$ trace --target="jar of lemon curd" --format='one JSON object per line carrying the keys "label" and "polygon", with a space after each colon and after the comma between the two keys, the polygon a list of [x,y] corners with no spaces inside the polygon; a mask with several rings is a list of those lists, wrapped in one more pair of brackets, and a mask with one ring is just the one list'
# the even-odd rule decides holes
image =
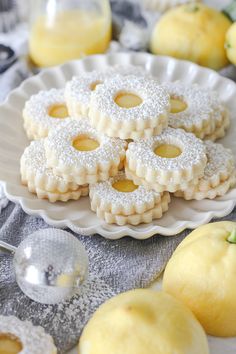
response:
{"label": "jar of lemon curd", "polygon": [[47,67],[63,63],[69,60],[78,59],[87,55],[105,52],[109,45],[111,37],[111,13],[109,0],[31,0],[30,19],[30,25],[31,27],[29,41],[29,50],[30,58],[35,65],[41,67]]}

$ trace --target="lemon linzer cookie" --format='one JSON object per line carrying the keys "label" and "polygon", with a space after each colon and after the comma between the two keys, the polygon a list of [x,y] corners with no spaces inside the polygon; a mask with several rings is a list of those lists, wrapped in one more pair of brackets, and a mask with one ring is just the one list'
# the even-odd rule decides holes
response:
{"label": "lemon linzer cookie", "polygon": [[140,179],[140,185],[143,179],[146,187],[163,190],[174,192],[178,189],[180,185],[185,185],[198,179],[203,176],[205,167],[207,162],[206,151],[204,143],[194,135],[181,129],[174,129],[169,127],[163,131],[161,135],[153,137],[149,139],[141,139],[129,144],[126,155],[126,165],[127,171]]}
{"label": "lemon linzer cookie", "polygon": [[44,143],[44,138],[36,141],[32,141],[30,145],[26,148],[22,156],[20,161],[21,179],[23,184],[27,185],[30,192],[34,193],[41,199],[47,199],[51,202],[62,201],[67,201],[71,199],[78,200],[82,196],[88,195],[88,185],[82,185],[80,186],[73,182],[69,182],[65,181],[62,177],[57,176],[53,173],[52,169],[47,167],[47,163],[45,154]]}
{"label": "lemon linzer cookie", "polygon": [[76,120],[72,120],[62,125],[53,131],[50,132],[44,144],[48,166],[52,168],[54,173],[62,177],[68,182],[73,182],[81,185],[89,183],[94,183],[102,180],[106,180],[111,176],[116,175],[121,165],[124,161],[126,152],[127,142],[122,140],[108,137],[98,132],[90,126],[86,121]]}
{"label": "lemon linzer cookie", "polygon": [[203,177],[199,179],[198,184],[190,186],[186,189],[176,192],[174,196],[182,197],[187,200],[195,199],[200,200],[207,198],[209,199],[213,199],[218,196],[222,196],[228,192],[228,190],[236,184],[236,174],[233,154],[231,150],[225,148],[223,145],[214,143],[210,141],[205,141],[204,143],[206,147],[207,160],[207,164],[205,168]]}
{"label": "lemon linzer cookie", "polygon": [[90,104],[91,93],[95,90],[98,85],[102,83],[114,73],[110,70],[105,71],[93,71],[85,73],[81,75],[75,76],[66,84],[65,91],[65,99],[67,103],[68,109],[71,115],[78,118],[83,119],[88,115]]}
{"label": "lemon linzer cookie", "polygon": [[89,118],[91,125],[100,132],[112,137],[118,137],[122,139],[130,139],[147,138],[153,135],[160,134],[164,128],[168,125],[169,97],[167,93],[155,80],[143,77],[132,76],[122,76],[116,75],[114,78],[108,79],[102,84],[97,87],[92,93],[90,103]]}
{"label": "lemon linzer cookie", "polygon": [[43,328],[38,326],[33,326],[32,322],[26,321],[22,321],[17,318],[13,316],[0,316],[0,352],[6,354],[12,354],[16,353],[25,354],[56,354],[57,350],[53,342],[52,337],[45,332]]}
{"label": "lemon linzer cookie", "polygon": [[215,130],[211,133],[204,136],[204,140],[210,140],[214,142],[215,141],[219,139],[224,137],[226,134],[226,132],[230,125],[230,118],[229,114],[225,114],[222,122],[221,125],[217,126]]}
{"label": "lemon linzer cookie", "polygon": [[90,189],[91,209],[98,214],[96,215],[103,219],[108,223],[115,223],[119,225],[129,224],[136,225],[143,223],[148,223],[155,219],[162,217],[163,213],[168,210],[168,205],[170,201],[170,196],[168,192],[162,193],[158,193],[154,191],[148,191],[142,186],[137,186],[130,180],[126,176],[124,172],[119,172],[115,177],[111,177],[109,180],[90,185]]}
{"label": "lemon linzer cookie", "polygon": [[64,121],[70,119],[64,96],[64,90],[60,89],[56,89],[52,89],[47,91],[41,91],[33,96],[26,102],[23,110],[24,128],[29,139],[39,139],[47,136],[50,129],[53,129]]}
{"label": "lemon linzer cookie", "polygon": [[163,87],[166,89],[170,96],[171,107],[169,117],[169,126],[176,128],[181,128],[188,132],[192,132],[198,137],[202,139],[212,135],[218,137],[218,131],[221,130],[221,138],[229,123],[229,113],[227,109],[220,101],[219,97],[215,92],[201,88],[198,84],[188,85],[184,85],[178,81],[176,82],[163,84]]}
{"label": "lemon linzer cookie", "polygon": [[65,89],[65,98],[68,108],[70,115],[74,117],[80,118],[80,119],[87,116],[89,111],[91,94],[95,90],[98,85],[103,83],[107,79],[113,77],[118,74],[125,76],[129,75],[146,76],[148,75],[146,71],[142,67],[138,66],[129,65],[125,66],[121,65],[117,65],[108,67],[103,70],[95,70],[78,75],[73,77],[72,80],[67,83]]}

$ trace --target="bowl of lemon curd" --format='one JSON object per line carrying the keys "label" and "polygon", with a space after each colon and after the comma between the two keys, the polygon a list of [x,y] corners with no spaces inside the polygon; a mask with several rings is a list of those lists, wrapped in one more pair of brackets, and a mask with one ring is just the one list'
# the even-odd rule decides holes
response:
{"label": "bowl of lemon curd", "polygon": [[109,45],[111,38],[111,12],[109,0],[38,0],[32,1],[31,16],[31,27],[29,41],[29,50],[30,58],[34,65],[41,67],[48,67],[64,63],[69,60],[78,59],[87,55],[102,53],[106,51]]}

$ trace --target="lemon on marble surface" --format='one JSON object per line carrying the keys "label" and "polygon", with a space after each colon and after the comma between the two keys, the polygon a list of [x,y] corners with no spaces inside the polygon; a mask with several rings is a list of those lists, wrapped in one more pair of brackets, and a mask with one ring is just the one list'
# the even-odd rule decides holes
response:
{"label": "lemon on marble surface", "polygon": [[85,327],[79,343],[79,354],[174,354],[209,354],[206,336],[202,328],[189,309],[171,296],[162,292],[146,289],[137,289],[116,296],[104,303],[94,314]]}
{"label": "lemon on marble surface", "polygon": [[220,69],[228,64],[226,53],[224,46],[226,32],[232,23],[225,15],[218,11],[205,5],[200,4],[189,4],[180,6],[170,10],[164,14],[155,27],[151,37],[150,48],[152,53],[172,56],[181,59],[189,60],[216,70]]}
{"label": "lemon on marble surface", "polygon": [[229,29],[226,34],[225,45],[227,56],[230,62],[236,65],[236,22],[234,23],[233,23]]}
{"label": "lemon on marble surface", "polygon": [[165,291],[179,299],[192,310],[208,334],[215,336],[227,337],[236,336],[236,234],[236,223],[228,221],[224,221],[209,224],[199,227],[185,238],[177,248],[168,263],[164,274],[163,283],[163,287]]}

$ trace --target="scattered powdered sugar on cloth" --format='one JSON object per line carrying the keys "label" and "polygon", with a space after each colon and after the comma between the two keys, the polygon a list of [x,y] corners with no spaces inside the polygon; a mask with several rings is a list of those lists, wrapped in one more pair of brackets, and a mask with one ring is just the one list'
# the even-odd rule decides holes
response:
{"label": "scattered powdered sugar on cloth", "polygon": [[[95,309],[107,299],[119,292],[119,289],[113,289],[95,274],[91,272],[88,279],[82,288],[80,294],[76,295],[68,301],[54,305],[45,305],[37,303],[31,300],[23,294],[14,281],[13,268],[11,262],[11,256],[4,256],[0,255],[0,271],[1,277],[0,284],[1,288],[0,293],[0,311],[2,315],[14,315],[18,317],[22,320],[30,320],[33,324],[42,326],[53,338],[59,353],[64,353],[75,345],[78,341],[79,336],[88,319]],[[5,276],[2,275],[4,271]]]}
{"label": "scattered powdered sugar on cloth", "polygon": [[[142,241],[129,238],[125,238],[115,241],[107,240],[97,235],[89,237],[87,236],[75,235],[84,245],[88,253],[90,266],[89,271],[89,278],[82,289],[80,294],[65,303],[56,305],[41,305],[27,298],[18,287],[15,280],[12,262],[12,256],[7,253],[0,253],[0,313],[6,315],[14,315],[23,320],[30,320],[36,325],[41,325],[48,333],[52,335],[60,353],[64,353],[76,344],[79,339],[80,334],[85,324],[100,304],[114,295],[133,288],[147,287],[160,274],[173,251],[186,234],[186,232],[177,237],[164,237],[158,236]],[[40,218],[33,216],[26,215],[20,206],[10,202],[0,215],[0,239],[16,246],[28,235],[39,229],[49,228],[47,224]]]}

